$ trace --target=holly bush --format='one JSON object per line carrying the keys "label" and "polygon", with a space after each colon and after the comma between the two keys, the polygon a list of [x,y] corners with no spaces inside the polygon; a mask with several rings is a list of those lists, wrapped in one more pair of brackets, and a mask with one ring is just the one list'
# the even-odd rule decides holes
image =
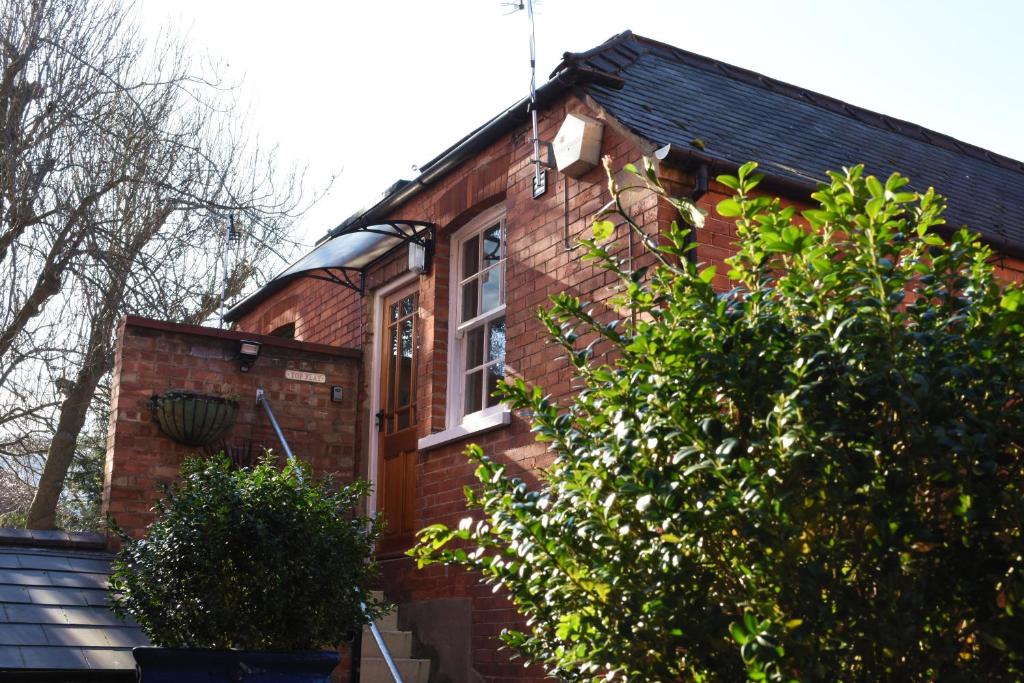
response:
{"label": "holly bush", "polygon": [[115,560],[111,584],[112,604],[120,617],[133,616],[155,646],[260,650],[304,650],[335,646],[350,639],[369,618],[379,616],[382,606],[368,597],[368,613],[362,612],[358,600],[377,570],[372,558],[372,545],[380,530],[376,522],[353,513],[357,504],[369,489],[365,481],[337,487],[329,479],[313,477],[306,464],[290,463],[278,469],[275,458],[268,454],[254,468],[237,468],[222,454],[209,458],[192,457],[183,463],[180,480],[166,489],[166,496],[154,505],[158,515],[143,539],[126,541]]}
{"label": "holly bush", "polygon": [[[618,221],[640,232],[619,201],[625,191],[665,192],[649,164],[632,187],[611,186],[616,202],[596,223],[588,254],[620,279],[621,292],[612,303],[624,320],[599,320],[586,303],[563,293],[541,315],[553,339],[563,347],[583,388],[567,408],[518,380],[503,390],[503,400],[532,417],[533,429],[556,457],[535,488],[504,474],[504,465],[471,448],[481,486],[466,491],[469,505],[479,511],[456,529],[435,526],[422,530],[416,553],[421,563],[446,562],[473,568],[508,595],[525,618],[526,629],[502,634],[506,643],[566,681],[600,678],[636,681],[1017,680],[1024,676],[1024,476],[1021,448],[1024,425],[1024,292],[1016,283],[1002,287],[993,270],[993,254],[972,231],[942,228],[944,201],[932,191],[911,193],[900,174],[878,180],[857,167],[831,174],[803,213],[754,191],[761,177],[751,163],[718,180],[736,192],[716,209],[737,222],[737,252],[728,262],[732,290],[715,291],[714,268],[693,263],[687,225],[673,225],[660,244],[646,240],[658,261],[652,271],[632,270],[603,244]],[[688,201],[668,198],[695,224],[700,218]]]}

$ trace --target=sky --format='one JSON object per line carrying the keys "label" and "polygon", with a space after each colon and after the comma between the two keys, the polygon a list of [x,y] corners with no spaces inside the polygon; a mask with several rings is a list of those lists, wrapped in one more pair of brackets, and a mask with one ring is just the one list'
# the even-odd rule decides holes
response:
{"label": "sky", "polygon": [[[276,146],[282,163],[303,166],[311,191],[330,189],[294,226],[299,239],[309,245],[351,214],[374,201],[395,179],[416,177],[416,165],[425,163],[470,131],[529,93],[529,51],[527,13],[502,0],[369,0],[364,2],[303,0],[140,0],[138,6],[144,30],[154,32],[167,25],[185,33],[195,53],[219,58],[227,81],[241,83],[237,93],[262,144]],[[1007,156],[1024,160],[1024,2],[1013,0],[858,0],[851,2],[796,0],[669,1],[535,0],[539,86],[567,51],[586,51],[624,29],[933,129]]]}

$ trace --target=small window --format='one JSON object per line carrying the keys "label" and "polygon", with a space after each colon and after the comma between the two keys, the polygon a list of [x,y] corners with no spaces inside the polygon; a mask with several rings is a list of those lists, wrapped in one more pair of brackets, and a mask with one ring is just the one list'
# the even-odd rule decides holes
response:
{"label": "small window", "polygon": [[449,426],[459,424],[468,416],[501,407],[492,394],[505,375],[506,330],[505,315],[505,275],[506,257],[504,211],[492,210],[460,231],[453,240],[453,256],[452,281],[455,285],[453,294],[452,309],[455,313],[454,342],[451,346],[452,388],[457,388],[449,398]]}
{"label": "small window", "polygon": [[296,327],[294,322],[290,322],[276,328],[270,332],[270,336],[279,337],[289,339],[295,339],[295,329]]}

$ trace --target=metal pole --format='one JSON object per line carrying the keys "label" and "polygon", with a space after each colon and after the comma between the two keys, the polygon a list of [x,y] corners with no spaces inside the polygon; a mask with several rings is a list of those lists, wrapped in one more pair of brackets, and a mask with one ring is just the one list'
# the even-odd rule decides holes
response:
{"label": "metal pole", "polygon": [[[263,407],[280,442],[289,462],[295,463],[296,459],[288,444],[288,443],[273,413],[268,401],[262,388],[258,388],[256,398],[257,404]],[[301,470],[298,475],[301,479]]]}
{"label": "metal pole", "polygon": [[535,24],[532,0],[526,0],[526,8],[530,29],[530,41],[529,39],[531,76],[530,85],[530,107],[533,141],[533,160],[534,166],[533,195],[536,199],[544,192],[546,183],[545,173],[542,168],[541,153],[541,142],[539,136],[539,127],[537,107],[536,78],[536,53]]}
{"label": "metal pole", "polygon": [[[264,392],[263,388],[258,388],[256,396],[257,404],[263,407],[289,461],[294,463],[296,459],[275,417]],[[393,679],[397,683],[403,683],[403,679],[391,654],[375,622],[371,621],[368,626],[379,648]],[[367,614],[367,606],[360,596],[359,603],[363,615]],[[297,471],[301,481],[301,470]],[[358,656],[353,651],[352,656]]]}
{"label": "metal pole", "polygon": [[[371,621],[369,625],[370,630],[382,654],[382,656],[390,672],[393,679],[396,683],[403,683],[403,680],[395,662],[375,622]],[[365,603],[360,598],[360,608],[365,615],[367,610]]]}

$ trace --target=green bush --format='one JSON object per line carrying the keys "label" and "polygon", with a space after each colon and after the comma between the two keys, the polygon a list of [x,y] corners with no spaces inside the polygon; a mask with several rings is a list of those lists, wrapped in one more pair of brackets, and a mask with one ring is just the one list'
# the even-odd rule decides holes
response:
{"label": "green bush", "polygon": [[[360,481],[335,489],[329,480],[314,478],[306,466],[289,464],[279,470],[269,455],[253,468],[234,469],[223,454],[210,458],[190,458],[183,464],[180,481],[167,488],[165,498],[156,503],[157,520],[148,527],[146,539],[127,541],[115,560],[111,586],[113,606],[119,615],[134,617],[154,644],[169,647],[230,648],[254,650],[300,650],[334,646],[350,638],[370,618],[359,609],[359,592],[363,592],[376,570],[371,552],[380,528],[373,522],[352,512],[369,485]],[[382,606],[369,600],[370,616],[378,616]]]}
{"label": "green bush", "polygon": [[[567,410],[520,382],[505,390],[504,401],[531,414],[535,433],[557,456],[536,490],[504,474],[503,466],[472,448],[482,489],[467,491],[470,506],[483,512],[457,529],[425,528],[416,551],[422,563],[444,561],[472,567],[507,593],[528,621],[526,632],[506,632],[504,640],[565,680],[608,678],[634,681],[1021,680],[1024,649],[1024,476],[1021,452],[1024,424],[1024,292],[1014,284],[1002,290],[993,274],[992,253],[967,229],[938,233],[944,202],[932,192],[909,193],[904,178],[875,179],[858,167],[836,174],[813,195],[817,207],[801,214],[753,191],[760,178],[749,163],[736,176],[718,179],[737,193],[717,207],[721,215],[736,219],[739,251],[729,264],[735,288],[721,294],[711,286],[714,270],[688,262],[687,230],[673,225],[663,246],[649,244],[660,264],[651,272],[633,271],[594,241],[589,254],[620,278],[622,323],[596,319],[587,305],[564,293],[541,315],[553,337],[566,351],[583,389]],[[617,219],[639,228],[619,210],[595,222],[595,237],[605,240]],[[636,174],[641,191],[664,192],[650,168]],[[697,216],[691,204],[672,199],[689,220]],[[609,363],[595,362],[595,351],[612,350]]]}

